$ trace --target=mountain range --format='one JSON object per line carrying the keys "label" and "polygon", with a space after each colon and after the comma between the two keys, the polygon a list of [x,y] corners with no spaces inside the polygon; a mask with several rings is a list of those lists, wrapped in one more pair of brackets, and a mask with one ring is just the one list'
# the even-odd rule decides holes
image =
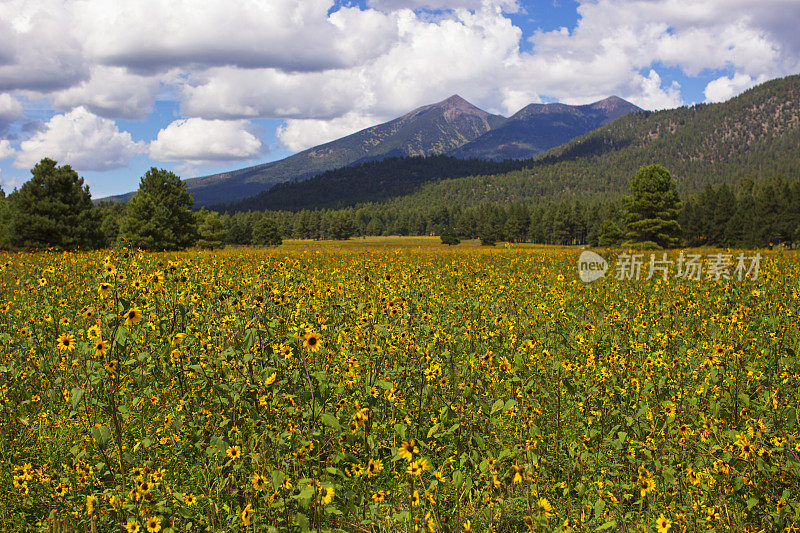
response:
{"label": "mountain range", "polygon": [[[281,160],[214,175],[184,180],[198,206],[233,203],[265,191],[277,184],[304,180],[328,170],[391,158],[440,155],[446,154],[461,159],[475,158],[494,161],[529,158],[625,115],[642,109],[615,96],[588,105],[572,106],[558,103],[529,105],[508,118],[481,110],[456,94],[440,102],[418,108],[400,117],[324,144],[310,148]],[[134,193],[107,198],[114,201],[127,201]]]}
{"label": "mountain range", "polygon": [[[631,113],[532,158],[499,161],[455,158],[449,155],[421,158],[388,159],[331,170],[304,181],[284,183],[232,205],[217,205],[217,209],[231,212],[242,211],[319,209],[342,208],[372,203],[384,210],[423,211],[458,205],[526,203],[535,204],[569,196],[582,199],[618,197],[628,189],[630,177],[642,166],[657,163],[665,166],[675,176],[680,194],[686,195],[698,192],[708,185],[726,184],[734,186],[744,177],[800,176],[800,75],[767,81],[723,103],[703,104],[654,112]],[[463,147],[479,145],[483,137],[503,131],[502,125]]]}

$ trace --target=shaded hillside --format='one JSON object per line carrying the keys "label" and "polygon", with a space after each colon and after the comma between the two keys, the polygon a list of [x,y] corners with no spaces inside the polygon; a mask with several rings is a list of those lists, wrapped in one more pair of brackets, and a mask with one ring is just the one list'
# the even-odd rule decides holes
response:
{"label": "shaded hillside", "polygon": [[319,208],[340,208],[367,202],[380,202],[392,197],[406,195],[414,192],[423,184],[431,181],[472,175],[508,172],[525,166],[525,162],[514,160],[497,162],[475,159],[459,159],[448,156],[390,158],[375,162],[365,163],[329,171],[304,181],[279,184],[255,196],[233,204],[213,206],[212,209],[230,212],[272,210],[297,210]]}
{"label": "shaded hillside", "polygon": [[641,166],[656,163],[666,166],[675,175],[681,194],[698,192],[707,184],[736,184],[743,176],[800,175],[800,76],[795,75],[759,85],[724,103],[699,105],[663,111],[630,114],[546,153],[531,162],[529,168],[491,177],[481,176],[461,178],[423,185],[415,194],[389,202],[392,207],[428,206],[490,202],[498,203],[522,201],[533,203],[566,195],[586,198],[601,195],[618,196],[627,190],[630,178]]}
{"label": "shaded hillside", "polygon": [[630,113],[643,110],[622,99],[613,96],[601,101],[586,105],[574,106],[556,103],[552,104],[530,104],[512,116],[505,122],[474,140],[452,151],[448,155],[464,158],[479,158],[497,160],[531,158],[549,149],[563,144],[577,137]]}

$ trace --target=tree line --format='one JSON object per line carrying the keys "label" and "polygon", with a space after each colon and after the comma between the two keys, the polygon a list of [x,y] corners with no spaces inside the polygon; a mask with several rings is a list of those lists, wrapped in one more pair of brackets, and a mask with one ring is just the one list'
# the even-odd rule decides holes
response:
{"label": "tree line", "polygon": [[682,202],[669,171],[657,165],[642,168],[631,180],[629,194],[621,198],[555,198],[535,204],[526,202],[459,204],[425,206],[384,203],[368,203],[341,209],[315,209],[221,213],[204,209],[192,211],[193,201],[184,184],[175,173],[153,167],[141,179],[138,192],[128,203],[92,203],[88,187],[72,168],[45,158],[32,169],[31,179],[7,196],[0,190],[0,245],[5,248],[22,249],[59,248],[64,250],[112,247],[122,245],[149,250],[173,250],[191,247],[218,248],[227,245],[280,245],[283,239],[347,239],[353,237],[389,235],[438,235],[451,244],[462,239],[480,239],[483,244],[502,242],[600,246],[635,243],[656,247],[705,246],[765,247],[776,243],[800,243],[800,179],[789,180],[779,175],[762,181],[746,176],[734,189],[726,184],[711,186]]}

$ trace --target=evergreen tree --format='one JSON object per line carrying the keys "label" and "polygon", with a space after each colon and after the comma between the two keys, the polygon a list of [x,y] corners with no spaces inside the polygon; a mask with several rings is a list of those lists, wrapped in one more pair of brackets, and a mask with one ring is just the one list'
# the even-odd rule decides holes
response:
{"label": "evergreen tree", "polygon": [[226,230],[222,221],[218,213],[214,211],[207,211],[204,207],[196,215],[198,226],[198,233],[199,237],[197,244],[200,248],[207,249],[217,249],[223,247],[226,236]]}
{"label": "evergreen tree", "polygon": [[323,233],[325,237],[337,240],[348,240],[355,232],[355,226],[349,212],[338,212],[330,213],[326,215],[323,223],[324,227]]}
{"label": "evergreen tree", "polygon": [[524,242],[527,238],[530,221],[530,213],[528,207],[523,204],[514,204],[509,209],[509,214],[506,223],[505,232],[511,242]]}
{"label": "evergreen tree", "polygon": [[282,243],[282,238],[276,223],[271,217],[266,214],[264,214],[256,223],[253,228],[253,244],[257,245],[276,246],[280,246]]}
{"label": "evergreen tree", "polygon": [[460,241],[451,226],[446,226],[442,232],[440,238],[442,244],[451,245],[459,245]]}
{"label": "evergreen tree", "polygon": [[662,247],[672,247],[678,245],[681,234],[681,228],[677,221],[678,215],[681,205],[674,180],[668,171],[660,165],[652,165],[641,168],[631,180],[630,193],[624,200],[627,214],[626,221],[628,228],[627,237],[634,242],[643,243],[651,242]]}
{"label": "evergreen tree", "polygon": [[172,172],[162,169],[151,168],[141,179],[139,190],[128,203],[120,225],[120,238],[133,247],[152,250],[157,249],[175,250],[193,246],[197,240],[197,224],[191,210],[193,199],[186,189],[186,185]]}
{"label": "evergreen tree", "polygon": [[103,246],[112,246],[118,241],[120,221],[124,213],[126,207],[124,203],[118,202],[103,202],[94,207],[98,211],[101,222],[100,228],[103,238]]}
{"label": "evergreen tree", "polygon": [[600,233],[598,237],[598,246],[614,246],[620,244],[625,238],[625,234],[613,220],[605,220],[601,225]]}
{"label": "evergreen tree", "polygon": [[8,239],[8,233],[11,217],[11,209],[8,201],[6,198],[5,192],[0,187],[0,249],[5,249],[9,246]]}
{"label": "evergreen tree", "polygon": [[11,212],[8,227],[8,237],[12,246],[24,248],[37,248],[56,247],[62,249],[70,249],[96,247],[101,244],[100,222],[92,203],[88,186],[68,164],[58,167],[55,161],[45,157],[31,169],[32,178],[8,196]]}

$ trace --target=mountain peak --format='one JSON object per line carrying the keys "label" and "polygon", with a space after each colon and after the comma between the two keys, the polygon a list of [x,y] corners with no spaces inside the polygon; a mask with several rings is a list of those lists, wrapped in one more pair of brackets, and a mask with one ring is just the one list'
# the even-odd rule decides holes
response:
{"label": "mountain peak", "polygon": [[601,109],[609,111],[618,109],[641,110],[639,107],[615,95],[613,95],[601,100],[588,105],[595,109]]}
{"label": "mountain peak", "polygon": [[430,114],[434,114],[442,117],[448,124],[458,120],[477,120],[483,124],[480,128],[485,131],[497,125],[506,119],[493,115],[475,106],[456,93],[442,101],[417,108],[403,116],[399,120],[405,122],[417,119],[423,115]]}
{"label": "mountain peak", "polygon": [[454,94],[449,97],[438,104],[461,105],[465,104],[472,105],[458,94]]}

